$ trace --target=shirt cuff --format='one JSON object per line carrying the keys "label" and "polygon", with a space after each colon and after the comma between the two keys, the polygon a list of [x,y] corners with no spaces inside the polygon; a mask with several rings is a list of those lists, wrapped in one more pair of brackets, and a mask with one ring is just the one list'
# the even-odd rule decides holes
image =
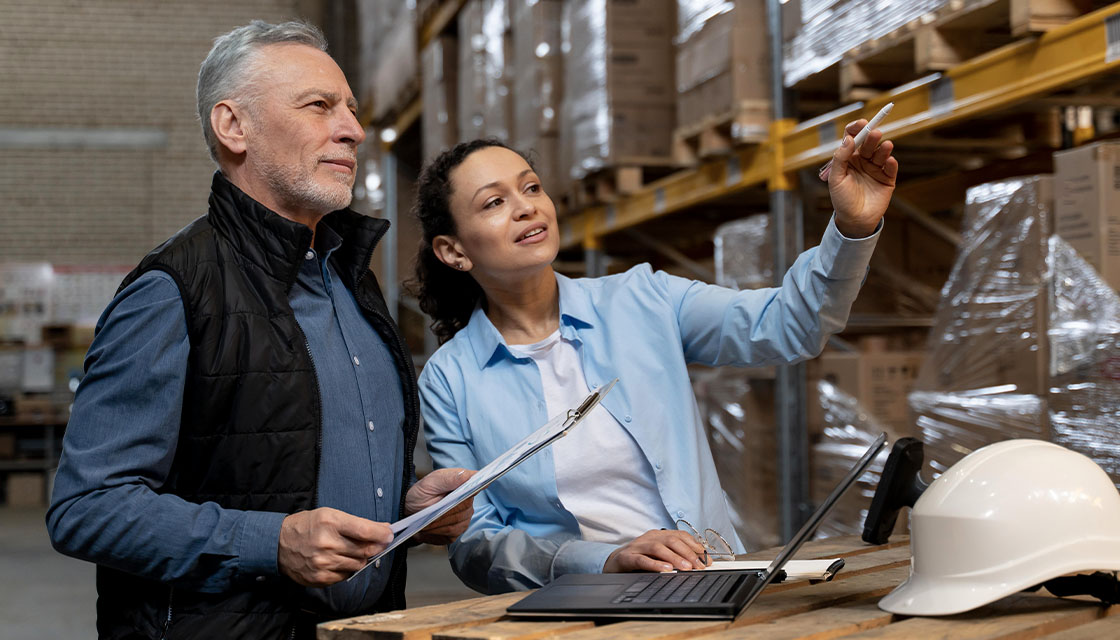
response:
{"label": "shirt cuff", "polygon": [[277,559],[278,555],[278,543],[282,523],[287,514],[273,512],[247,511],[244,518],[239,545],[239,573],[244,576],[274,576],[279,575]]}
{"label": "shirt cuff", "polygon": [[883,227],[884,220],[880,220],[874,232],[865,238],[853,239],[846,237],[837,230],[834,215],[828,225],[818,250],[818,255],[827,277],[835,279],[863,278]]}
{"label": "shirt cuff", "polygon": [[580,540],[569,540],[561,545],[553,561],[550,580],[553,580],[564,574],[575,574],[602,573],[607,558],[619,547],[612,544]]}

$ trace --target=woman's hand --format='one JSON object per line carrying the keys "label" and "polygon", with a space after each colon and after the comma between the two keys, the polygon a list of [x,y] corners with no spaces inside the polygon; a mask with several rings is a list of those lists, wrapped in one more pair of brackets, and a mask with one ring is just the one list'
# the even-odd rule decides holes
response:
{"label": "woman's hand", "polygon": [[885,213],[895,187],[898,170],[898,161],[892,156],[893,142],[882,140],[882,133],[879,129],[872,130],[858,152],[852,148],[853,139],[868,122],[862,118],[847,125],[841,146],[834,153],[832,167],[828,177],[830,195],[836,213],[835,217],[837,229],[847,238],[863,238],[873,233]]}
{"label": "woman's hand", "polygon": [[710,559],[705,563],[704,547],[691,535],[685,532],[676,530],[650,530],[614,551],[608,558],[603,569],[604,573],[639,571],[664,572],[676,569],[683,570],[700,569],[710,563]]}

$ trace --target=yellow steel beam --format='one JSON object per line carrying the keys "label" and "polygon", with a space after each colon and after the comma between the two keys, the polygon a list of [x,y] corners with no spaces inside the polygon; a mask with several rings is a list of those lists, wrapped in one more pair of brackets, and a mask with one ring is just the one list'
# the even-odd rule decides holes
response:
{"label": "yellow steel beam", "polygon": [[427,21],[419,26],[418,43],[420,52],[452,22],[467,0],[444,0]]}
{"label": "yellow steel beam", "polygon": [[[896,105],[881,128],[886,136],[896,139],[995,112],[1013,105],[1089,79],[1120,67],[1120,3],[1116,3],[1034,38],[1025,39],[967,61],[941,74],[935,74],[883,94],[867,104],[857,104],[798,126],[784,137],[782,144],[785,154],[787,171],[811,167],[826,160],[833,152],[843,126],[856,118],[869,118],[888,101]],[[1112,56],[1108,52],[1110,27],[1113,31]]]}
{"label": "yellow steel beam", "polygon": [[568,217],[561,225],[562,246],[597,243],[598,237],[754,186],[766,185],[771,189],[787,189],[796,170],[817,167],[831,156],[847,122],[873,116],[886,102],[895,102],[894,110],[881,128],[886,136],[897,139],[1004,109],[1009,106],[1120,68],[1120,1],[1034,38],[1029,38],[978,57],[940,74],[935,74],[889,91],[866,103],[854,104],[795,126],[786,121],[775,122],[768,142],[738,150],[725,158],[703,162],[695,169],[677,172],[607,206],[596,206]]}

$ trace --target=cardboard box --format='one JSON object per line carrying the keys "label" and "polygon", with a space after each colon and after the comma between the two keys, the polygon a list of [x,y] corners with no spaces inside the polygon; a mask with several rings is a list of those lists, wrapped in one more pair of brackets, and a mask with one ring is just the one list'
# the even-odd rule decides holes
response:
{"label": "cardboard box", "polygon": [[810,402],[807,414],[810,434],[820,434],[826,421],[817,391],[817,381],[825,380],[856,399],[860,405],[885,427],[889,428],[899,436],[912,435],[915,431],[907,398],[919,373],[925,354],[921,351],[884,352],[878,353],[849,353],[828,351],[808,364]]}
{"label": "cardboard box", "polygon": [[23,363],[21,379],[21,390],[26,393],[46,393],[52,391],[54,387],[54,351],[50,347],[40,346],[36,347],[26,347],[23,352]]}
{"label": "cardboard box", "polygon": [[15,457],[16,437],[14,433],[0,433],[0,459],[11,459]]}
{"label": "cardboard box", "polygon": [[764,0],[736,0],[731,11],[709,18],[701,26],[691,25],[693,31],[680,33],[676,56],[678,126],[685,128],[699,124],[710,117],[734,113],[742,116],[753,125],[751,131],[733,132],[738,137],[765,135],[771,116],[769,42],[766,26],[766,9]]}
{"label": "cardboard box", "polygon": [[1098,271],[1114,290],[1120,291],[1120,141],[1107,141],[1056,153],[1054,157],[1056,189],[1054,217],[1055,232],[1069,243],[1091,265]]}
{"label": "cardboard box", "polygon": [[43,473],[10,473],[7,477],[7,491],[6,502],[9,507],[37,507],[45,505],[45,479]]}

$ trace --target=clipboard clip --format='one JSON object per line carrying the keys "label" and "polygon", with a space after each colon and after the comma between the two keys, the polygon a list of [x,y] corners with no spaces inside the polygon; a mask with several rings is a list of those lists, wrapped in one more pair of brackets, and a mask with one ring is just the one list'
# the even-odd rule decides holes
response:
{"label": "clipboard clip", "polygon": [[566,420],[567,424],[565,430],[572,426],[592,409],[597,406],[600,401],[611,389],[618,381],[618,377],[614,379],[588,396],[577,408],[568,410]]}

